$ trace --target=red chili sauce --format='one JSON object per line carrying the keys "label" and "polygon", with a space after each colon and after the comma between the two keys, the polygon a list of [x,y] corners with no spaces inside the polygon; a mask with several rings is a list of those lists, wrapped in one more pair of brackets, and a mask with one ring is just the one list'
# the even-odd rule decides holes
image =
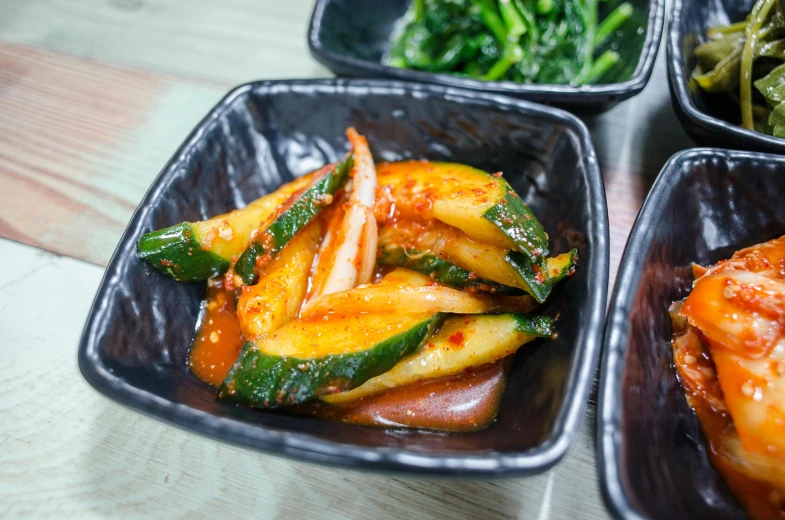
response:
{"label": "red chili sauce", "polygon": [[[506,384],[509,362],[501,361],[475,368],[462,374],[413,384],[366,396],[351,402],[330,405],[317,400],[290,410],[294,413],[347,423],[388,427],[406,427],[453,432],[475,431],[487,427],[496,417]],[[189,356],[189,368],[198,379],[217,388],[225,378],[240,352],[243,342],[238,319],[230,293],[224,290],[221,278],[208,281],[203,318]]]}

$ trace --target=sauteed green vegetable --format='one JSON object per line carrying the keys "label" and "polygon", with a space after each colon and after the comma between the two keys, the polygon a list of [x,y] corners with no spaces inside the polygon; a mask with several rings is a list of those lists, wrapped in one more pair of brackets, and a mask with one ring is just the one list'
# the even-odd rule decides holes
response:
{"label": "sauteed green vegetable", "polygon": [[525,83],[570,84],[574,85],[598,83],[606,73],[620,62],[619,54],[611,49],[598,52],[613,34],[627,22],[634,12],[630,3],[622,3],[600,22],[598,18],[598,0],[414,0],[405,18],[405,23],[394,39],[387,61],[388,65],[434,72],[459,74],[482,80],[505,80]]}
{"label": "sauteed green vegetable", "polygon": [[783,9],[784,2],[776,0],[758,0],[746,20],[727,26],[712,27],[707,33],[708,41],[695,49],[697,66],[693,76],[699,87],[709,93],[727,93],[739,106],[742,127],[779,137],[785,137],[785,105],[781,104],[785,97],[785,13]]}

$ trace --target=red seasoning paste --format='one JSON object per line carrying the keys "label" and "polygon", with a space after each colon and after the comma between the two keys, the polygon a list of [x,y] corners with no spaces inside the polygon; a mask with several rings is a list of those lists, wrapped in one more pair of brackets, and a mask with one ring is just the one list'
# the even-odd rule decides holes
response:
{"label": "red seasoning paste", "polygon": [[222,279],[209,279],[206,295],[201,326],[197,333],[189,355],[189,367],[194,375],[199,379],[215,387],[219,386],[226,376],[239,355],[243,342],[239,322],[231,294],[224,290]]}
{"label": "red seasoning paste", "polygon": [[[290,411],[324,419],[355,424],[388,427],[407,427],[454,432],[476,431],[486,427],[495,419],[505,389],[509,363],[502,361],[474,368],[462,374],[418,383],[389,390],[360,398],[355,401],[333,405],[320,402],[307,403]],[[203,319],[189,356],[189,368],[198,379],[215,387],[220,386],[238,356],[243,344],[239,323],[230,292],[225,291],[221,279],[211,279],[208,284]],[[462,339],[456,334],[449,340],[459,346]]]}

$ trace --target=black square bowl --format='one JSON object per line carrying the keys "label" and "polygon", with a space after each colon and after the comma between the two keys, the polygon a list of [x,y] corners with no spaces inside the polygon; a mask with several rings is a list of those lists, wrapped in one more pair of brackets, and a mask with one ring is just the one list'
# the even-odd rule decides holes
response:
{"label": "black square bowl", "polygon": [[[366,0],[317,0],[311,19],[308,40],[312,56],[340,76],[386,77],[466,88],[482,92],[502,94],[571,108],[606,109],[618,102],[636,95],[641,92],[650,78],[661,38],[665,13],[665,0],[628,0],[634,7],[634,19],[638,24],[630,24],[619,30],[610,45],[620,53],[624,66],[620,67],[612,83],[580,86],[536,84],[525,84],[507,81],[484,81],[447,74],[439,74],[387,66],[382,63],[383,56],[388,49],[393,31],[406,12],[411,0],[370,1]],[[611,0],[599,3],[601,16],[618,6],[622,0]]]}
{"label": "black square bowl", "polygon": [[[133,216],[108,267],[87,322],[79,350],[79,364],[84,377],[102,393],[130,407],[201,434],[267,452],[336,465],[388,470],[451,474],[531,474],[552,466],[564,455],[579,429],[599,351],[605,306],[609,256],[606,200],[594,150],[585,126],[566,112],[509,99],[441,87],[373,81],[314,80],[252,83],[235,89],[202,121],[158,177]],[[242,206],[293,178],[340,157],[348,148],[343,132],[351,124],[367,137],[378,162],[415,158],[464,162],[491,171],[501,171],[542,220],[555,253],[578,247],[581,261],[576,275],[561,286],[543,312],[561,315],[558,340],[523,349],[514,364],[498,420],[481,432],[451,435],[356,426],[242,407],[216,400],[214,389],[192,377],[185,364],[194,333],[205,285],[176,283],[135,258],[135,245],[141,234],[185,220],[198,220]]]}
{"label": "black square bowl", "polygon": [[719,519],[747,518],[709,462],[706,445],[696,417],[688,405],[673,366],[669,304],[688,295],[692,281],[690,262],[708,265],[732,255],[735,251],[785,234],[785,205],[781,204],[785,186],[785,158],[766,154],[712,149],[695,149],[679,153],[669,160],[655,182],[634,225],[622,259],[607,320],[601,376],[598,429],[599,466],[605,499],[618,518]]}
{"label": "black square bowl", "polygon": [[785,153],[785,140],[740,127],[741,117],[737,105],[728,99],[726,95],[708,94],[690,84],[696,64],[694,49],[706,40],[706,30],[717,25],[725,25],[745,19],[756,0],[674,0],[667,36],[667,58],[669,87],[674,110],[685,129],[695,141],[704,145],[715,145],[747,150],[781,153]]}

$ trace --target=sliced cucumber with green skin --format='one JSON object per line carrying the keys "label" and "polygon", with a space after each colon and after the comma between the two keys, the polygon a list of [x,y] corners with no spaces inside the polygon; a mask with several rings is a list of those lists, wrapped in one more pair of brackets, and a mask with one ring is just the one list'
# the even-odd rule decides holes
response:
{"label": "sliced cucumber with green skin", "polygon": [[379,264],[403,267],[425,274],[437,282],[460,289],[470,289],[504,295],[520,295],[525,292],[520,289],[479,278],[470,271],[462,268],[429,252],[422,253],[415,250],[388,244],[380,248],[380,255],[378,259]]}
{"label": "sliced cucumber with green skin", "polygon": [[505,180],[499,179],[500,187],[505,191],[505,195],[483,213],[482,217],[493,224],[506,235],[515,246],[517,250],[525,254],[536,264],[548,254],[548,239],[547,235],[528,205],[522,201]]}
{"label": "sliced cucumber with green skin", "polygon": [[269,333],[297,318],[307,290],[310,271],[322,234],[322,222],[318,219],[310,224],[294,237],[281,252],[267,267],[256,285],[249,286],[242,290],[236,303],[236,309],[242,334],[245,339],[252,340]]}
{"label": "sliced cucumber with green skin", "polygon": [[445,315],[438,314],[416,314],[334,315],[314,320],[297,319],[254,343],[247,343],[218,392],[219,398],[259,408],[275,408],[289,406],[332,393],[349,390],[390,369],[403,358],[416,352],[442,322]]}
{"label": "sliced cucumber with green skin", "polygon": [[[506,294],[515,294],[513,288],[527,292],[540,303],[544,302],[556,281],[548,273],[558,267],[570,270],[562,264],[570,259],[543,259],[543,269],[522,253],[493,245],[472,240],[459,229],[432,220],[426,223],[400,219],[382,228],[379,235],[380,262],[403,266],[431,275],[438,281],[461,288],[469,285],[465,281],[475,279],[479,289]],[[553,269],[547,268],[551,262],[556,262]]]}
{"label": "sliced cucumber with green skin", "polygon": [[390,193],[400,211],[416,214],[426,218],[434,218],[461,230],[473,239],[508,249],[518,250],[529,257],[535,264],[541,264],[543,259],[548,253],[548,236],[530,209],[503,178],[462,164],[417,161],[386,164],[377,169],[379,185],[391,187]]}
{"label": "sliced cucumber with green skin", "polygon": [[198,222],[185,222],[143,235],[137,243],[137,257],[146,261],[159,270],[179,281],[188,282],[200,281],[225,272],[229,267],[233,257],[242,253],[247,246],[252,232],[262,223],[274,217],[278,207],[286,201],[291,195],[304,188],[311,182],[312,174],[294,180],[275,191],[252,202],[244,208]]}
{"label": "sliced cucumber with green skin", "polygon": [[540,303],[544,302],[551,291],[553,286],[552,280],[547,276],[546,271],[541,265],[545,263],[544,258],[542,262],[536,263],[527,256],[518,251],[509,251],[505,257],[505,261],[517,271],[519,275],[527,284],[529,288],[528,292]]}
{"label": "sliced cucumber with green skin", "polygon": [[528,257],[517,251],[510,251],[505,258],[508,264],[515,268],[523,279],[529,284],[530,293],[539,303],[543,303],[554,287],[558,282],[574,273],[577,256],[577,250],[573,250],[555,257],[545,258],[543,267],[532,262]]}
{"label": "sliced cucumber with green skin", "polygon": [[207,249],[203,249],[201,243],[196,237],[196,232],[190,223],[184,222],[168,228],[144,235],[137,243],[137,257],[146,261],[154,267],[178,281],[185,282],[200,281],[224,272],[230,267],[230,261]]}
{"label": "sliced cucumber with green skin", "polygon": [[551,281],[552,285],[554,285],[565,278],[574,274],[576,268],[578,257],[578,252],[576,248],[566,253],[563,253],[555,257],[548,258],[546,261],[546,271]]}
{"label": "sliced cucumber with green skin", "polygon": [[[234,266],[235,273],[240,276],[244,284],[249,285],[256,283],[260,271],[268,261],[275,257],[294,235],[315,218],[323,208],[330,204],[334,195],[343,187],[348,179],[350,171],[353,165],[353,160],[351,154],[346,157],[313,183],[307,190],[289,205],[270,225],[256,233],[248,246],[238,259]],[[261,259],[265,260],[264,265],[259,265]]]}
{"label": "sliced cucumber with green skin", "polygon": [[322,399],[329,403],[342,403],[392,388],[432,379],[453,375],[474,367],[497,361],[514,353],[523,345],[537,338],[550,337],[553,331],[551,318],[543,316],[531,316],[517,313],[490,315],[455,315],[448,317],[438,333],[434,334],[420,351],[402,360],[390,370],[370,379],[355,389],[326,396]]}

